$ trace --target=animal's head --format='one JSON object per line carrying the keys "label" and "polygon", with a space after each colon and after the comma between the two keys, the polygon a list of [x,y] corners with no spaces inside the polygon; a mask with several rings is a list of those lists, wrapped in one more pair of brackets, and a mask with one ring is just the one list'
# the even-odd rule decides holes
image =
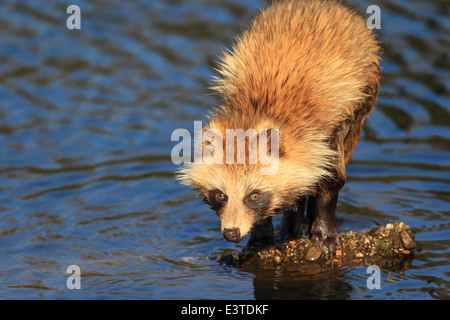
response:
{"label": "animal's head", "polygon": [[224,125],[213,121],[208,128],[204,128],[201,139],[201,149],[203,157],[201,163],[191,163],[181,170],[178,177],[182,183],[190,186],[200,193],[204,200],[217,214],[221,222],[221,229],[224,236],[228,241],[239,242],[250,232],[253,226],[262,220],[277,213],[278,210],[292,207],[298,198],[311,192],[315,187],[318,180],[328,175],[327,167],[333,153],[324,143],[317,140],[311,144],[304,140],[304,144],[279,130],[258,128],[253,130],[248,129],[244,131],[233,130],[227,132]]}

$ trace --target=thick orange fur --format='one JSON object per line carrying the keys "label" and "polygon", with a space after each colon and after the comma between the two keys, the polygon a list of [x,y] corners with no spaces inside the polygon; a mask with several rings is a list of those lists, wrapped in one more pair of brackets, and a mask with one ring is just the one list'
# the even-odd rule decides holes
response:
{"label": "thick orange fur", "polygon": [[[213,110],[210,121],[205,129],[212,128],[220,130],[225,138],[225,129],[278,129],[281,137],[281,146],[278,170],[273,175],[260,175],[261,164],[190,164],[180,171],[180,180],[196,189],[207,199],[211,190],[219,190],[228,196],[228,202],[219,215],[222,221],[222,229],[234,227],[241,228],[241,236],[245,236],[257,222],[272,215],[279,209],[291,207],[302,197],[341,188],[345,181],[345,167],[358,141],[363,122],[373,109],[379,89],[378,44],[372,31],[367,28],[363,18],[347,6],[335,1],[292,0],[288,1],[276,1],[257,15],[247,30],[243,31],[231,49],[223,53],[217,70],[220,75],[213,88],[222,98],[221,104]],[[242,203],[244,198],[254,190],[270,194],[272,199],[265,215],[257,215]]]}

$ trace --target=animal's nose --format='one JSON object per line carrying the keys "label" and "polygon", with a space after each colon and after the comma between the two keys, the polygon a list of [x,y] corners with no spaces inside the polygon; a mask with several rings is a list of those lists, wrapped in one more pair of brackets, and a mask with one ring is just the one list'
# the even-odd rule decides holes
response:
{"label": "animal's nose", "polygon": [[224,229],[223,232],[224,238],[229,241],[234,242],[239,242],[240,238],[240,230],[237,228],[234,228],[230,229]]}

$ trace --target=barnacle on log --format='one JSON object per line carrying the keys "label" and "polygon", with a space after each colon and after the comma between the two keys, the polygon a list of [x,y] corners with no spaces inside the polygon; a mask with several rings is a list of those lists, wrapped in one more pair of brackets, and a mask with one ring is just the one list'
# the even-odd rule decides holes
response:
{"label": "barnacle on log", "polygon": [[401,222],[399,223],[389,223],[385,226],[378,226],[370,230],[359,233],[352,231],[345,232],[340,234],[342,246],[330,259],[326,260],[308,238],[300,238],[296,240],[278,242],[275,248],[263,251],[258,251],[245,249],[242,251],[217,257],[220,262],[233,265],[241,265],[247,263],[257,263],[281,265],[317,262],[332,265],[366,265],[376,262],[388,262],[412,256],[416,247],[416,243],[409,227]]}

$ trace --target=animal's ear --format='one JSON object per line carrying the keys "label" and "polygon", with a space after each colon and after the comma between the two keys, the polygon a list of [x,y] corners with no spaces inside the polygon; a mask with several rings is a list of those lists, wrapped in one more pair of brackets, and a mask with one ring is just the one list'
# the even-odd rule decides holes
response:
{"label": "animal's ear", "polygon": [[278,145],[279,150],[281,151],[283,147],[283,142],[281,134],[279,129],[272,128],[268,130],[269,132],[268,134],[269,138],[269,142],[272,146],[272,139],[276,140],[275,145]]}
{"label": "animal's ear", "polygon": [[260,148],[262,147],[266,147],[267,153],[269,157],[272,155],[272,151],[274,150],[278,151],[277,154],[280,155],[282,154],[283,146],[283,141],[281,135],[280,130],[275,128],[271,128],[269,129],[260,129],[259,132],[259,138]]}
{"label": "animal's ear", "polygon": [[223,148],[223,142],[224,144],[222,133],[219,129],[206,128],[206,127],[202,129],[201,143],[202,141],[202,150],[203,150],[207,147],[212,145],[215,148]]}
{"label": "animal's ear", "polygon": [[202,144],[202,161],[207,164],[217,163],[218,164],[222,164],[224,160],[223,161],[224,153],[224,140],[221,131],[218,129],[207,129],[203,131]]}

